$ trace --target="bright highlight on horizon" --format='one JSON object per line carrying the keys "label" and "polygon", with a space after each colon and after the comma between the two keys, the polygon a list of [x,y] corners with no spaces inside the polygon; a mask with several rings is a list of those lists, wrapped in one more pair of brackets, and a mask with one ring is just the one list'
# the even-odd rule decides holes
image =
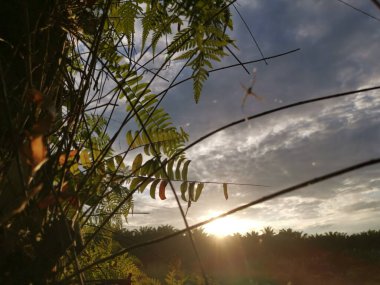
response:
{"label": "bright highlight on horizon", "polygon": [[[253,220],[241,219],[232,215],[214,221],[210,223],[203,226],[204,232],[210,235],[213,235],[219,238],[223,238],[230,235],[237,233],[243,234],[252,231],[259,231],[257,230],[263,226],[258,222]],[[209,218],[217,216],[223,213],[222,211],[210,211],[208,216],[205,218]]]}

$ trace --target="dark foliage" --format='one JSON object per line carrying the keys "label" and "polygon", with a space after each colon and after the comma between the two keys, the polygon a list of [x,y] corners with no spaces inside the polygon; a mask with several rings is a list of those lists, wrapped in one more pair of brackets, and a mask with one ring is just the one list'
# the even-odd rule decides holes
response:
{"label": "dark foliage", "polygon": [[[284,229],[276,233],[269,227],[261,233],[253,232],[242,235],[238,234],[221,239],[210,236],[199,230],[193,232],[194,237],[207,273],[215,279],[220,284],[329,284],[334,285],[345,284],[379,284],[380,278],[377,272],[380,265],[380,231],[373,230],[350,235],[337,232],[330,232],[322,234],[310,235],[288,229]],[[189,246],[187,236],[179,236],[158,244],[132,251],[143,263],[145,271],[153,276],[163,279],[169,265],[180,261],[184,270],[190,273],[197,269],[196,260]],[[156,228],[142,228],[138,230],[114,233],[113,237],[126,247],[177,231],[168,225]]]}

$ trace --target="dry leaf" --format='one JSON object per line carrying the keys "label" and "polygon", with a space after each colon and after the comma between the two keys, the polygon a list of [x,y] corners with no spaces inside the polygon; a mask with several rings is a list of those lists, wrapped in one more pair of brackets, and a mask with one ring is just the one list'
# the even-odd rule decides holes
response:
{"label": "dry leaf", "polygon": [[[61,154],[59,157],[59,165],[61,165],[62,166],[65,162],[66,158],[66,154]],[[71,150],[68,156],[68,159],[72,158],[79,152],[76,150]]]}
{"label": "dry leaf", "polygon": [[38,105],[42,103],[43,99],[43,95],[40,91],[35,88],[31,88],[29,91],[29,99],[34,103]]}
{"label": "dry leaf", "polygon": [[36,137],[31,137],[30,142],[30,156],[32,164],[35,168],[37,166],[46,160],[47,153],[47,149],[43,136],[38,136]]}

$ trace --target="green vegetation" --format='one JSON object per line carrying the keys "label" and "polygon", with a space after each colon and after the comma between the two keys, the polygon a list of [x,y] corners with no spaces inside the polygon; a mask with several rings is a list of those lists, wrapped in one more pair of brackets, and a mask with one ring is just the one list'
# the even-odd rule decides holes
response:
{"label": "green vegetation", "polygon": [[[40,284],[66,282],[82,283],[91,278],[100,279],[124,278],[129,283],[127,273],[133,273],[132,280],[143,276],[128,256],[102,262],[106,272],[94,264],[100,258],[111,255],[118,247],[112,242],[112,247],[99,236],[109,227],[121,228],[133,206],[133,193],[149,190],[152,198],[166,199],[167,188],[174,190],[170,181],[174,179],[182,181],[181,194],[189,206],[200,197],[204,184],[200,181],[187,181],[187,173],[190,161],[186,159],[183,148],[189,137],[183,129],[172,124],[170,115],[159,105],[182,71],[189,69],[193,83],[195,102],[199,101],[202,88],[213,62],[221,60],[226,54],[225,49],[234,45],[227,32],[233,28],[228,5],[232,3],[226,0],[208,1],[142,0],[130,1],[93,0],[47,1],[43,0],[31,1],[16,0],[3,2],[0,11],[0,107],[0,252],[0,284]],[[182,64],[182,68],[171,81],[159,75],[174,60]],[[158,80],[168,81],[167,88],[157,95],[152,90],[152,85]],[[122,121],[114,121],[115,112],[123,115]],[[121,141],[125,147],[121,149],[114,148]]]}

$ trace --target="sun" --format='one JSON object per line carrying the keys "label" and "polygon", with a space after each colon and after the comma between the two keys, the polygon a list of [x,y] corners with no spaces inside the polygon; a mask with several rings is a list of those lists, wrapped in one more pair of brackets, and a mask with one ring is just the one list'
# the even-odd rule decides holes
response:
{"label": "sun", "polygon": [[[205,225],[203,228],[205,233],[216,236],[216,237],[221,238],[238,233],[244,234],[245,233],[260,228],[260,224],[257,221],[239,218],[235,216],[229,216],[222,218]],[[210,211],[210,214],[206,218],[214,217],[219,215],[223,212],[219,211]]]}

